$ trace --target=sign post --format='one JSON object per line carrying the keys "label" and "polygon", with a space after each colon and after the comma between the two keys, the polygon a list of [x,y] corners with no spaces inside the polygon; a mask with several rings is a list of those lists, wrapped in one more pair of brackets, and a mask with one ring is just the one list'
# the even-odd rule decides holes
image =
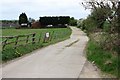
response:
{"label": "sign post", "polygon": [[47,42],[48,41],[50,37],[50,33],[48,31],[46,34],[45,32],[44,42]]}

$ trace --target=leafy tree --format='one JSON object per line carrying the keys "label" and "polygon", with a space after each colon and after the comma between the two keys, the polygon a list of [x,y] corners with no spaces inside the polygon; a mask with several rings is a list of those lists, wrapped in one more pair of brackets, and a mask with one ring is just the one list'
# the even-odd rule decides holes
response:
{"label": "leafy tree", "polygon": [[89,0],[87,1],[83,3],[82,3],[86,10],[87,9],[91,9],[91,12],[92,10],[91,16],[93,16],[94,22],[98,23],[97,24],[97,27],[103,29],[103,26],[107,19],[107,22],[108,20],[111,25],[111,30],[112,32],[114,28],[115,30],[117,18],[116,17],[116,13],[118,10],[118,5],[117,7],[118,1],[119,0],[112,1],[114,0],[100,0],[102,1],[94,0]]}
{"label": "leafy tree", "polygon": [[78,20],[74,19],[74,17],[71,17],[70,20],[70,25],[73,26],[77,26],[77,21]]}
{"label": "leafy tree", "polygon": [[84,23],[83,28],[84,30],[85,28],[88,32],[92,32],[96,30],[97,22],[95,21],[94,20],[93,16],[89,15],[87,19],[83,21],[83,25]]}
{"label": "leafy tree", "polygon": [[[91,9],[91,13],[86,20],[82,21],[84,22],[84,28],[89,32],[93,32],[95,30],[99,29],[99,28],[104,31],[108,28],[105,33],[110,37],[108,38],[103,42],[107,45],[113,47],[115,46],[116,48],[117,50],[118,46],[120,46],[119,40],[120,26],[120,1],[116,0],[112,1],[114,0],[100,0],[102,1],[94,0],[90,0],[87,2],[82,3],[85,8],[87,9]],[[114,45],[114,46],[109,45],[111,44]],[[91,30],[92,29],[94,30]]]}
{"label": "leafy tree", "polygon": [[23,14],[20,14],[19,18],[19,22],[20,26],[22,24],[28,24],[28,19],[26,14],[25,13],[21,13]]}
{"label": "leafy tree", "polygon": [[28,26],[31,27],[33,22],[35,22],[35,19],[31,18],[32,17],[29,17],[28,22]]}
{"label": "leafy tree", "polygon": [[118,6],[116,14],[117,14],[117,30],[119,34],[120,32],[120,2],[118,2]]}

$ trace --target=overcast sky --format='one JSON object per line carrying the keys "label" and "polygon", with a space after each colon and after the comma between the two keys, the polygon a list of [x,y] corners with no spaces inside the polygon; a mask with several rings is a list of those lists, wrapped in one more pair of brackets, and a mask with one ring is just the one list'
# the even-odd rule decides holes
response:
{"label": "overcast sky", "polygon": [[28,15],[27,16],[35,19],[38,20],[40,16],[68,16],[75,17],[77,19],[83,18],[87,17],[90,12],[89,10],[85,10],[82,5],[80,5],[82,1],[83,0],[0,0],[0,9],[1,11],[0,20],[3,19],[1,20],[5,19],[9,20],[14,19],[18,19],[20,14],[23,12],[24,12]]}

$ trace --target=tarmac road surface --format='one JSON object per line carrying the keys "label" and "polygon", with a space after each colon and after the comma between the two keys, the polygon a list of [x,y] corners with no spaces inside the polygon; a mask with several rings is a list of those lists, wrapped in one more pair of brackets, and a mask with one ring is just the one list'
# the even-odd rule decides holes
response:
{"label": "tarmac road surface", "polygon": [[2,67],[2,77],[5,78],[78,78],[81,72],[86,61],[86,59],[84,55],[84,50],[86,45],[88,41],[88,38],[84,32],[83,32],[79,29],[75,27],[71,27],[72,31],[72,35],[71,35],[70,39],[57,43],[53,45],[51,45],[47,47],[33,51],[31,54],[22,58],[12,62]]}

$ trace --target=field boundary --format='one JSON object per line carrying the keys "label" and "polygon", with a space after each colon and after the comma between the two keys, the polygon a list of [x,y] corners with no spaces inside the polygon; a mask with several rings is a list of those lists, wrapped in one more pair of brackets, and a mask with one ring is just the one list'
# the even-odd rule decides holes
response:
{"label": "field boundary", "polygon": [[[37,33],[33,33],[29,34],[22,35],[12,36],[1,36],[0,38],[4,39],[5,40],[1,42],[0,45],[2,45],[2,50],[5,50],[5,48],[7,45],[14,44],[13,49],[15,49],[20,46],[24,46],[28,44],[32,44],[30,43],[34,44],[38,42],[40,42],[41,38],[41,35],[38,40],[39,41],[35,41],[36,37],[35,38],[36,34]],[[52,36],[51,34],[49,37],[46,37],[46,33],[45,32],[43,42],[49,42],[47,41],[51,40]],[[7,42],[12,39],[15,39],[15,41]],[[26,43],[22,44],[17,44],[24,41]],[[20,38],[24,38],[25,39],[20,39]],[[53,31],[52,35],[53,33],[54,33]]]}
{"label": "field boundary", "polygon": [[[14,30],[7,30],[5,31],[4,29],[4,34],[2,35],[5,35],[1,37],[0,35],[0,37],[1,41],[0,39],[0,44],[2,55],[1,53],[2,59],[3,64],[4,62],[6,63],[7,61],[14,60],[14,59],[22,56],[32,52],[37,49],[39,49],[45,47],[49,45],[54,44],[58,42],[60,42],[69,38],[70,38],[70,37],[72,30],[69,28],[62,29],[64,28],[60,29],[45,29],[37,30],[39,29],[35,30],[37,29],[34,30],[34,29],[27,31],[29,30],[17,30],[17,32],[14,28]],[[9,38],[8,39],[7,43],[12,42],[14,42],[10,44],[6,44],[4,50],[3,49],[2,50],[3,46],[2,42],[6,40],[6,38],[2,39],[2,37],[8,37],[9,37],[10,36],[9,35],[13,37],[16,36],[20,36],[17,41],[19,42],[17,42],[17,46],[16,48],[15,41],[16,43],[16,38],[9,39]],[[29,37],[28,39],[27,36],[28,35],[31,34]],[[10,34],[10,32],[13,32],[13,34]],[[35,33],[34,37],[33,36],[32,34]],[[31,44],[26,44],[26,43],[30,43]],[[24,35],[24,37],[20,37],[22,36]],[[32,39],[34,38],[34,40]],[[20,43],[19,41],[20,39]],[[19,45],[21,46],[18,46]]]}

